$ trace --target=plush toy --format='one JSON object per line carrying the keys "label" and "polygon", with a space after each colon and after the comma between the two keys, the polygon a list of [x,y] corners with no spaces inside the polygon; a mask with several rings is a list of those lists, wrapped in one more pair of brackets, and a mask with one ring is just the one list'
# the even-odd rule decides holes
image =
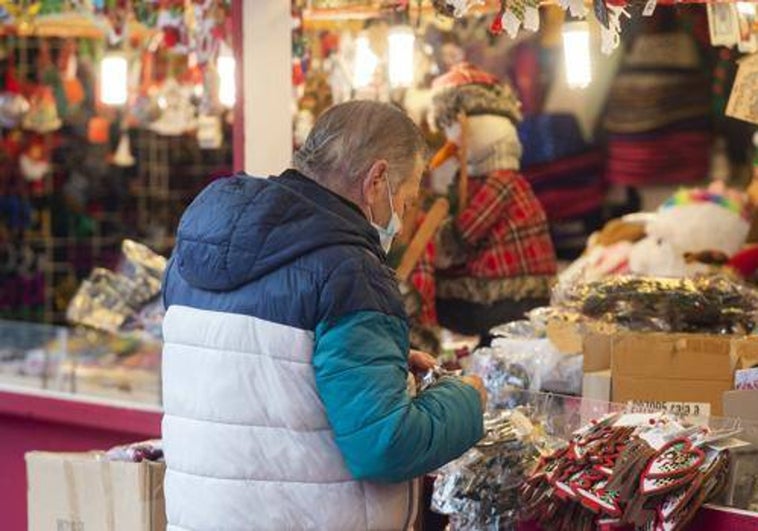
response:
{"label": "plush toy", "polygon": [[646,237],[632,248],[629,258],[630,271],[635,274],[676,277],[687,276],[707,271],[710,264],[726,261],[741,249],[747,238],[751,217],[751,207],[744,194],[724,187],[723,183],[717,181],[707,189],[681,189],[662,205],[646,226]]}
{"label": "plush toy", "polygon": [[758,247],[743,249],[749,226],[751,206],[745,194],[725,188],[721,182],[716,182],[707,189],[689,188],[680,190],[670,198],[654,213],[635,214],[608,223],[602,230],[590,237],[585,253],[560,274],[559,285],[569,286],[579,282],[594,281],[608,275],[633,274],[668,277],[682,277],[702,273],[726,270],[743,278],[750,278],[758,267]]}
{"label": "plush toy", "polygon": [[543,209],[519,171],[522,148],[514,124],[521,119],[520,105],[509,86],[502,84],[493,76],[467,63],[460,63],[433,82],[433,112],[436,125],[444,131],[448,141],[433,160],[432,189],[448,196],[453,215],[439,232],[435,275],[437,307],[440,324],[452,330],[467,334],[486,334],[493,326],[519,318],[528,310],[547,302],[551,282],[556,271],[556,259]]}

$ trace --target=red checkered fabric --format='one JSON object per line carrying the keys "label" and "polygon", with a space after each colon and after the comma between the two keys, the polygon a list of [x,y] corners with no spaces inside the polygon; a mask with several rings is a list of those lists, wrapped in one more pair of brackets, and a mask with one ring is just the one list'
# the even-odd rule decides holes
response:
{"label": "red checkered fabric", "polygon": [[557,267],[554,248],[550,236],[545,212],[525,179],[518,172],[501,170],[481,177],[471,177],[469,184],[470,201],[466,208],[458,214],[456,222],[460,235],[473,251],[469,251],[469,258],[463,270],[455,272],[463,275],[481,278],[503,278],[530,275],[554,275]]}
{"label": "red checkered fabric", "polygon": [[435,266],[434,268],[436,249],[433,241],[429,242],[423,254],[412,271],[410,277],[410,281],[419,294],[421,299],[421,313],[419,317],[419,324],[426,326],[433,326],[437,324],[436,303]]}

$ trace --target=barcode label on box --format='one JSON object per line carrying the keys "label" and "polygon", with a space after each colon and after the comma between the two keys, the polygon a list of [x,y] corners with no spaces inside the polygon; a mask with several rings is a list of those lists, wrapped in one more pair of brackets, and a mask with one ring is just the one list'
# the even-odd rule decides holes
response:
{"label": "barcode label on box", "polygon": [[662,411],[674,415],[686,417],[710,417],[711,407],[709,403],[689,402],[648,401],[630,401],[627,404],[627,412],[649,412]]}

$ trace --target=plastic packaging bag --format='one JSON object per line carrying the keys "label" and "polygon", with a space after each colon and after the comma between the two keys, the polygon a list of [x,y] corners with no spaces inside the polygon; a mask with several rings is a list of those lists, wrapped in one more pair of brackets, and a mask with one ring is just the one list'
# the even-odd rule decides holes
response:
{"label": "plastic packaging bag", "polygon": [[166,265],[166,260],[143,245],[130,240],[125,240],[122,245],[123,258],[117,272],[101,268],[94,269],[88,278],[84,280],[69,304],[66,314],[67,320],[72,323],[85,325],[103,331],[114,333],[126,328],[134,329],[142,325],[159,338],[163,312],[162,304],[152,304],[160,293],[162,275]]}
{"label": "plastic packaging bag", "polygon": [[536,465],[541,454],[547,446],[539,430],[529,418],[527,409],[515,409],[486,413],[485,418],[485,438],[460,458],[447,465],[436,478],[432,500],[432,509],[438,513],[450,515],[453,527],[456,531],[503,530],[516,529],[517,517],[519,506],[519,490],[525,478]]}
{"label": "plastic packaging bag", "polygon": [[609,278],[599,281],[575,285],[559,295],[564,307],[578,312],[587,317],[617,324],[636,331],[649,331],[728,334],[750,334],[755,327],[758,310],[758,292],[725,276],[703,276],[690,279],[635,277],[621,277]]}
{"label": "plastic packaging bag", "polygon": [[534,391],[551,391],[566,394],[581,394],[583,355],[566,355],[559,352],[548,339],[517,339],[500,337],[493,340],[491,347],[477,349],[472,355],[467,372],[481,376],[488,393],[493,408],[504,407],[510,398],[509,393],[515,389]]}

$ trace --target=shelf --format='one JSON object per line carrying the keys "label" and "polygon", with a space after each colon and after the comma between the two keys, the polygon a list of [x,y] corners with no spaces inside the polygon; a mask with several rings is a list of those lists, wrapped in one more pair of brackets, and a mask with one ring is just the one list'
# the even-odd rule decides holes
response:
{"label": "shelf", "polygon": [[[19,24],[8,24],[0,25],[0,36],[11,35],[22,37],[67,38],[81,38],[104,39],[106,35],[105,28],[109,27],[107,20],[100,20],[95,16],[87,16],[76,13],[64,13],[38,16],[31,22],[26,22]],[[127,30],[130,36],[135,36],[141,39],[157,32],[159,30],[149,28],[132,20]]]}

